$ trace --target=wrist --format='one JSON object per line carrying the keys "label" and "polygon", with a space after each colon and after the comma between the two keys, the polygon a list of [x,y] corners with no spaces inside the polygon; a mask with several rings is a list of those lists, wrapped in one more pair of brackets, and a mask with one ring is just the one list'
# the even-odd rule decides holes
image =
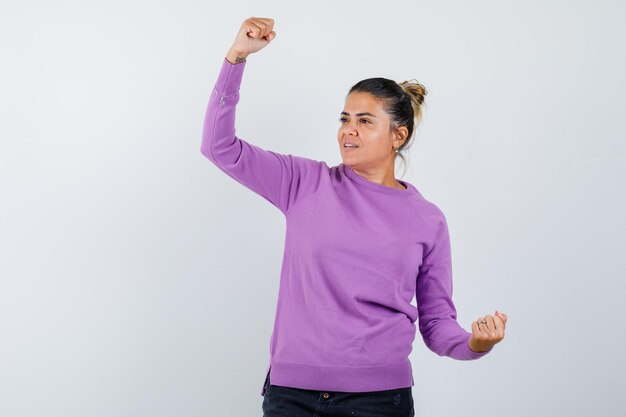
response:
{"label": "wrist", "polygon": [[483,343],[477,343],[471,336],[468,342],[468,346],[471,351],[475,353],[482,353],[487,351],[491,349],[492,345],[487,345]]}
{"label": "wrist", "polygon": [[246,60],[248,55],[249,54],[244,54],[231,49],[232,50],[229,50],[226,56],[226,59],[232,64],[238,64]]}

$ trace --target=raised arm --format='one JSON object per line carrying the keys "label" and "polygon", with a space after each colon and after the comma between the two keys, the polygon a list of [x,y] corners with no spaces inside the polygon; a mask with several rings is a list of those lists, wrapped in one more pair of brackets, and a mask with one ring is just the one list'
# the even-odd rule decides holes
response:
{"label": "raised arm", "polygon": [[447,224],[444,214],[438,210],[440,214],[435,230],[436,232],[433,245],[425,256],[417,278],[416,298],[419,318],[419,329],[425,343],[430,350],[441,356],[446,356],[459,360],[470,360],[477,359],[489,353],[491,349],[481,352],[475,352],[470,349],[468,343],[472,334],[464,330],[457,321],[457,312],[452,298],[453,288],[450,238]]}
{"label": "raised arm", "polygon": [[[286,214],[295,202],[298,197],[312,190],[315,184],[315,176],[322,172],[323,163],[311,159],[290,155],[286,155],[260,148],[236,136],[235,123],[236,107],[240,97],[239,92],[244,70],[250,50],[255,48],[254,44],[246,50],[245,46],[248,40],[237,41],[224,59],[206,109],[201,147],[201,152],[221,170],[240,183],[266,199]],[[249,37],[247,33],[252,33],[256,42],[264,42],[261,38],[271,27],[262,31],[255,24],[260,18],[246,20],[242,25],[238,37]],[[257,28],[250,32],[251,26]]]}

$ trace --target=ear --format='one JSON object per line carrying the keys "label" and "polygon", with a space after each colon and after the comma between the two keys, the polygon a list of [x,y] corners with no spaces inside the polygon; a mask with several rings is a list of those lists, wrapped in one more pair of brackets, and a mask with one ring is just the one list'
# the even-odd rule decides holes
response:
{"label": "ear", "polygon": [[402,127],[397,128],[395,132],[394,133],[394,141],[399,141],[398,147],[402,145],[405,141],[408,136],[408,129],[404,126],[400,126]]}

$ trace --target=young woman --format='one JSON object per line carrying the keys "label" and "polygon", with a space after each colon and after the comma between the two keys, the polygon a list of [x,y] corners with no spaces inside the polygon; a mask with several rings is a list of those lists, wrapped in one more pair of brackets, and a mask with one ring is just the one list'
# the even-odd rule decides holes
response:
{"label": "young woman", "polygon": [[[445,216],[437,206],[428,201],[411,183],[394,178],[395,160],[408,146],[426,94],[425,87],[415,81],[399,83],[383,78],[372,78],[360,81],[350,89],[341,113],[337,140],[343,163],[330,167],[323,161],[265,150],[235,136],[235,115],[243,72],[249,55],[262,49],[276,37],[273,18],[250,17],[243,22],[232,46],[224,59],[206,111],[201,150],[220,170],[273,204],[286,216],[287,230],[274,327],[270,342],[270,360],[261,392],[265,417],[290,416],[414,416],[412,389],[414,383],[409,355],[416,332],[416,321],[425,344],[436,354],[460,360],[473,360],[482,357],[503,339],[507,317],[499,312],[481,317],[472,323],[472,333],[467,332],[458,324],[452,294],[451,248]],[[414,295],[417,307],[410,304]]]}

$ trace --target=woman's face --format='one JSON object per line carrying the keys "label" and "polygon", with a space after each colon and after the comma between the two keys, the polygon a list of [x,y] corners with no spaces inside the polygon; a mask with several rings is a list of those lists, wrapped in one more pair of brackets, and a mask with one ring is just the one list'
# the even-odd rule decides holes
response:
{"label": "woman's face", "polygon": [[[392,148],[401,146],[401,141],[394,142],[395,135],[390,132],[390,117],[384,110],[381,102],[375,99],[371,94],[362,92],[352,92],[346,99],[345,105],[340,117],[340,125],[337,137],[343,162],[348,166],[365,168],[366,167],[384,166],[392,161],[396,154]],[[345,143],[351,143],[359,147],[346,147]]]}

